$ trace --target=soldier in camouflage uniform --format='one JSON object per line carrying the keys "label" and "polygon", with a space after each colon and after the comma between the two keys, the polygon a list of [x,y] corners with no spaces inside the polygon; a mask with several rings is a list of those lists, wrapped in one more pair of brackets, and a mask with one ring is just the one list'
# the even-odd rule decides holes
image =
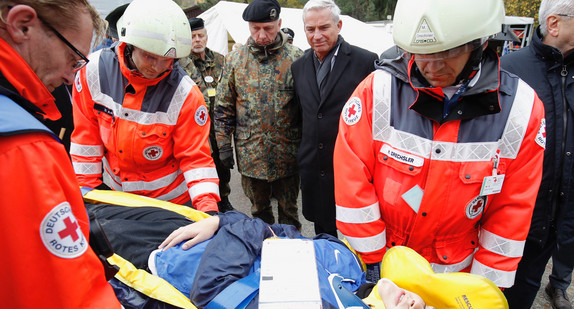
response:
{"label": "soldier in camouflage uniform", "polygon": [[[190,18],[189,21],[192,32],[192,48],[190,56],[179,60],[180,65],[201,89],[208,109],[210,118],[214,119],[213,111],[217,85],[220,79],[224,64],[224,56],[207,48],[207,32],[205,28],[203,19],[199,18]],[[229,201],[230,187],[229,183],[231,176],[230,169],[222,164],[219,158],[219,154],[212,120],[209,138],[211,149],[211,154],[215,164],[220,181],[219,188],[221,200],[218,204],[219,211],[223,212],[234,209]]]}
{"label": "soldier in camouflage uniform", "polygon": [[222,78],[217,90],[215,112],[215,130],[221,161],[230,167],[234,164],[231,142],[231,134],[234,138],[239,171],[242,176],[242,185],[245,193],[252,203],[252,216],[261,218],[268,223],[274,223],[270,202],[272,196],[278,200],[279,223],[290,224],[300,228],[297,210],[297,198],[299,190],[299,178],[296,159],[301,137],[301,117],[299,109],[294,100],[294,94],[291,64],[303,54],[301,50],[287,43],[287,36],[280,31],[281,20],[279,19],[280,7],[276,0],[253,0],[243,12],[243,19],[248,21],[251,35],[247,43],[228,55]]}

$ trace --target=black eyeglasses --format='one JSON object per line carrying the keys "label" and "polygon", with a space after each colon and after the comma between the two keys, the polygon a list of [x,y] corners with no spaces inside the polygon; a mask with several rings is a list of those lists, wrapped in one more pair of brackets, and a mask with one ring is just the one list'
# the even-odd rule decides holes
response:
{"label": "black eyeglasses", "polygon": [[572,14],[556,14],[560,16],[570,17],[574,17],[574,15]]}
{"label": "black eyeglasses", "polygon": [[57,37],[61,40],[77,54],[81,59],[77,60],[76,64],[74,66],[74,72],[76,72],[83,68],[89,61],[89,59],[76,48],[61,34],[52,26],[48,23],[38,16],[39,20],[46,25],[49,29],[55,33]]}

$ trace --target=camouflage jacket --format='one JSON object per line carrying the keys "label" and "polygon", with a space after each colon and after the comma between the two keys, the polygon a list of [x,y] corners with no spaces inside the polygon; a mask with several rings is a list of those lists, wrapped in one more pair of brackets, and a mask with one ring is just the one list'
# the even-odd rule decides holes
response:
{"label": "camouflage jacket", "polygon": [[219,148],[231,145],[231,136],[234,136],[238,169],[241,174],[249,177],[271,181],[296,174],[297,170],[296,158],[301,138],[301,117],[299,108],[294,99],[294,91],[291,64],[303,54],[300,49],[290,44],[286,44],[286,36],[281,32],[274,42],[264,47],[258,45],[251,39],[244,45],[227,56],[224,71],[217,90],[214,118],[214,127]]}
{"label": "camouflage jacket", "polygon": [[215,98],[216,89],[220,79],[224,64],[225,57],[223,55],[206,48],[205,53],[206,58],[204,61],[199,57],[192,54],[188,57],[179,60],[179,64],[199,87],[203,93],[206,104],[209,110],[210,117],[213,118],[213,101]]}

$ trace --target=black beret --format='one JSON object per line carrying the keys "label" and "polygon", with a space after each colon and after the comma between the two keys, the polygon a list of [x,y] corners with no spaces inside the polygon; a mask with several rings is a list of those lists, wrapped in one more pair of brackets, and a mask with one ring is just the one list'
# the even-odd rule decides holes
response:
{"label": "black beret", "polygon": [[189,18],[189,21],[190,27],[192,31],[199,30],[204,28],[204,20],[201,18]]}
{"label": "black beret", "polygon": [[252,22],[270,22],[279,19],[279,15],[281,10],[280,4],[275,0],[253,0],[245,9],[242,16],[245,21]]}
{"label": "black beret", "polygon": [[117,22],[121,17],[124,13],[129,3],[120,6],[116,8],[108,14],[105,18],[105,19],[108,23],[108,28],[107,32],[108,36],[118,39],[119,37],[117,31]]}
{"label": "black beret", "polygon": [[293,39],[294,37],[294,31],[292,29],[288,28],[282,28],[281,31],[289,36],[290,39]]}

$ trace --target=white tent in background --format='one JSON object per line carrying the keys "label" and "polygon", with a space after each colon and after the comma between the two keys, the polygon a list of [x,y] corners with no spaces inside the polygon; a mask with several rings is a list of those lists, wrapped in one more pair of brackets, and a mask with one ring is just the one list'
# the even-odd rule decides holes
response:
{"label": "white tent in background", "polygon": [[[248,27],[248,23],[243,20],[242,14],[247,4],[234,2],[220,1],[213,7],[198,16],[204,19],[208,35],[208,40],[207,47],[224,55],[228,53],[228,35],[236,42],[244,44],[248,39],[250,34]],[[346,15],[341,15],[342,25],[341,34],[347,42],[379,54],[393,45],[392,34],[385,30],[377,28]],[[281,28],[287,27],[293,30],[295,35],[293,44],[304,50],[309,48],[305,35],[302,17],[302,9],[288,8],[282,8],[280,15],[282,22]]]}

